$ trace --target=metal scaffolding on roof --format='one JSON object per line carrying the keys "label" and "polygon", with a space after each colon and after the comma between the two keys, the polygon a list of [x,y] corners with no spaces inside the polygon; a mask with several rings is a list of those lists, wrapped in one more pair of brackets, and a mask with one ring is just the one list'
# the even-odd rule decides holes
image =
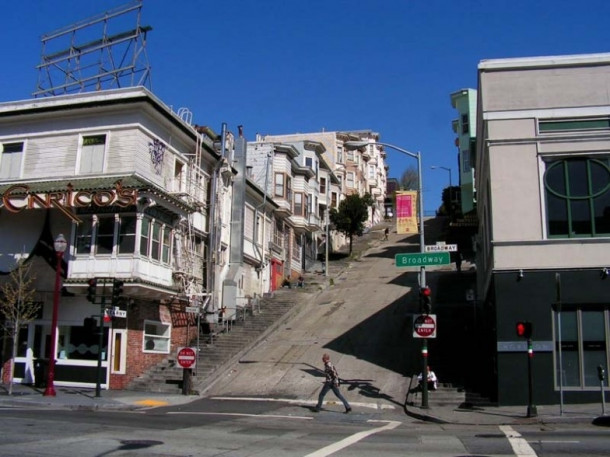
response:
{"label": "metal scaffolding on roof", "polygon": [[[142,0],[137,0],[125,5],[41,36],[42,45],[41,62],[37,67],[39,75],[34,97],[49,96],[134,86],[144,86],[151,90],[151,69],[146,52],[146,36],[153,27],[141,25]],[[135,27],[127,29],[128,25],[135,20]]]}

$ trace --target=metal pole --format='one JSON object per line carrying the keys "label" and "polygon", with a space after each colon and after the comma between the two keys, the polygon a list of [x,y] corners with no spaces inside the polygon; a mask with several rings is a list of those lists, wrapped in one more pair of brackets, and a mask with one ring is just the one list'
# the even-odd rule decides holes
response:
{"label": "metal pole", "polygon": [[[425,243],[424,220],[423,186],[422,164],[421,157],[421,153],[417,152],[415,155],[417,160],[418,172],[418,186],[419,202],[420,224],[420,252],[423,253],[425,252]],[[420,288],[427,286],[426,279],[426,275],[425,266],[422,265],[420,272]]]}
{"label": "metal pole", "polygon": [[63,252],[59,251],[55,253],[57,258],[53,303],[51,333],[51,343],[48,368],[46,388],[43,394],[45,396],[57,396],[54,387],[55,363],[55,359],[57,350],[56,346],[57,342],[58,311],[61,282],[61,263],[63,256]]}
{"label": "metal pole", "polygon": [[561,290],[560,273],[556,273],[555,277],[556,281],[557,316],[558,337],[559,375],[560,405],[560,416],[564,415],[563,414],[563,404],[564,400],[563,387],[563,371],[562,348],[562,338],[561,315]]}
{"label": "metal pole", "polygon": [[428,382],[427,378],[428,356],[427,339],[423,337],[422,342],[422,403],[421,408],[426,410],[429,406],[428,399]]}
{"label": "metal pole", "polygon": [[533,351],[532,342],[531,338],[527,340],[528,350],[528,398],[527,417],[537,417],[537,407],[533,403],[533,380],[532,367]]}
{"label": "metal pole", "polygon": [[106,284],[104,281],[103,286],[103,292],[101,297],[100,306],[100,313],[99,317],[100,321],[99,326],[98,354],[97,363],[97,376],[95,393],[95,397],[101,397],[102,371],[102,349],[104,341],[104,316],[105,304]]}

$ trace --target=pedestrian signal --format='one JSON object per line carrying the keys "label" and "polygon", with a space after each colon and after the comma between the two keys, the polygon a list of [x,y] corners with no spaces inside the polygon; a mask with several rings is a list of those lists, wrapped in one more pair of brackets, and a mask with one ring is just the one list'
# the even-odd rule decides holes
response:
{"label": "pedestrian signal", "polygon": [[521,321],[516,323],[516,330],[517,336],[523,338],[530,339],[532,335],[532,324],[529,322],[525,322]]}

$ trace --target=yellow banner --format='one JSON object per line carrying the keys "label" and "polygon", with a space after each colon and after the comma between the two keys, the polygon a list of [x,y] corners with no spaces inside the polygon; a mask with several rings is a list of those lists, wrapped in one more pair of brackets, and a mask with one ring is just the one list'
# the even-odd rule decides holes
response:
{"label": "yellow banner", "polygon": [[396,191],[396,229],[398,234],[415,234],[419,233],[417,219],[417,191]]}

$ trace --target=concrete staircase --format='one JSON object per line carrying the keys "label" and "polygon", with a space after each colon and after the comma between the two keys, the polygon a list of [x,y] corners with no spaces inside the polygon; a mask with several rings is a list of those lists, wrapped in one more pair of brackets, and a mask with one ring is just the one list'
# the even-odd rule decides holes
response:
{"label": "concrete staircase", "polygon": [[[261,298],[260,306],[247,311],[231,324],[229,328],[225,326],[221,332],[212,334],[200,335],[197,365],[192,381],[191,393],[202,393],[248,350],[253,347],[267,334],[271,332],[287,318],[298,303],[308,299],[312,286],[307,286],[303,288],[281,289],[274,292],[272,296]],[[183,379],[183,371],[173,354],[133,381],[128,388],[130,390],[178,394],[182,393]],[[191,347],[197,346],[197,341],[192,341]]]}
{"label": "concrete staircase", "polygon": [[[486,406],[494,406],[489,400],[476,393],[468,392],[461,387],[457,387],[449,383],[439,383],[437,391],[428,390],[428,404],[430,408],[452,406],[456,408],[472,408]],[[407,404],[411,405],[420,406],[422,399],[422,393],[414,388],[417,384],[417,377],[413,376],[411,383],[412,387],[407,397]]]}

